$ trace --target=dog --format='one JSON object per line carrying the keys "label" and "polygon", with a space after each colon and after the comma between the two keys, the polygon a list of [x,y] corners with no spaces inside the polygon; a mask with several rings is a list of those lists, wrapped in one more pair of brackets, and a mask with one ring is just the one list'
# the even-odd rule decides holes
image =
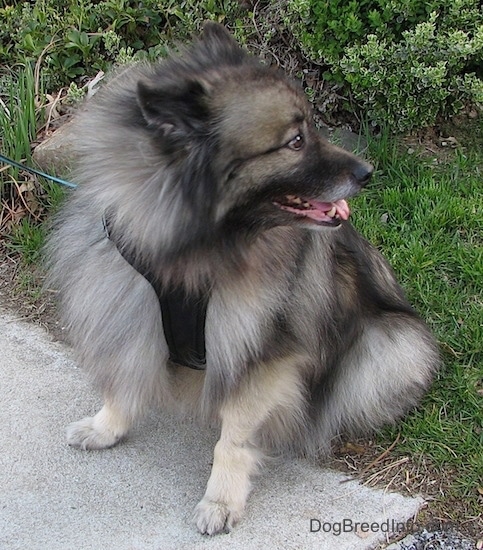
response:
{"label": "dog", "polygon": [[201,39],[155,64],[141,62],[119,72],[83,107],[75,119],[76,151],[75,180],[79,185],[58,214],[47,244],[50,288],[57,290],[60,315],[79,360],[103,395],[105,404],[96,415],[74,423],[67,428],[68,444],[83,449],[105,449],[118,443],[149,407],[161,405],[221,425],[206,493],[194,511],[194,521],[201,534],[227,532],[242,518],[253,476],[268,452],[297,452],[307,455],[328,452],[335,438],[370,432],[401,417],[418,404],[439,365],[438,348],[429,330],[409,304],[391,268],[379,252],[350,226],[348,200],[369,182],[373,166],[324,140],[315,129],[309,104],[297,82],[245,52],[220,24],[206,23]]}

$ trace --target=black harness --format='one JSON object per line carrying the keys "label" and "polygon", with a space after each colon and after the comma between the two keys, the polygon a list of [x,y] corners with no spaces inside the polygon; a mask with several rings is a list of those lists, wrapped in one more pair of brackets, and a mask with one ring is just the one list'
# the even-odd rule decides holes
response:
{"label": "black harness", "polygon": [[[204,370],[206,366],[205,331],[206,312],[209,299],[209,292],[188,293],[181,287],[167,289],[163,287],[153,273],[130,253],[117,243],[110,230],[110,220],[105,214],[102,219],[106,236],[110,239],[127,262],[142,275],[152,286],[158,297],[161,309],[164,333],[169,348],[170,360],[175,363],[197,370]],[[0,161],[48,179],[71,188],[77,188],[76,184],[61,179],[28,167],[0,154]]]}
{"label": "black harness", "polygon": [[197,370],[205,370],[206,365],[205,326],[207,309],[209,298],[209,292],[189,293],[182,286],[164,288],[157,277],[133,254],[124,247],[119,245],[111,231],[109,218],[103,215],[103,223],[106,235],[111,240],[125,260],[150,283],[157,295],[161,310],[164,334],[169,350],[169,358],[174,363]]}

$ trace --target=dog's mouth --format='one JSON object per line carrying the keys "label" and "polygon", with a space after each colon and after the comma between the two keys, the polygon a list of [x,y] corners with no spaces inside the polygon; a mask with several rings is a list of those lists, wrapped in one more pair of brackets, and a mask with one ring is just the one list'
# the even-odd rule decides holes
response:
{"label": "dog's mouth", "polygon": [[308,199],[295,195],[285,195],[283,198],[273,201],[273,204],[282,210],[292,214],[300,219],[320,225],[335,227],[341,224],[341,220],[347,220],[350,215],[350,209],[347,202],[343,199],[332,202],[324,202],[313,199]]}

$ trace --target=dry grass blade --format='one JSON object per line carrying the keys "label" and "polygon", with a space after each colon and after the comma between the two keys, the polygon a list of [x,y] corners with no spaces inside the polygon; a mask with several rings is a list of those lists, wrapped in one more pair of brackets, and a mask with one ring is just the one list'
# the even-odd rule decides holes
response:
{"label": "dry grass blade", "polygon": [[55,44],[59,42],[59,39],[53,37],[50,41],[44,48],[37,59],[35,66],[34,72],[35,94],[35,99],[36,107],[39,108],[41,107],[41,101],[40,84],[41,78],[40,78],[42,62],[44,57],[50,48],[52,48]]}
{"label": "dry grass blade", "polygon": [[[383,479],[386,473],[390,470],[396,467],[400,466],[409,462],[409,457],[404,457],[395,461],[390,464],[383,467],[379,470],[370,475],[363,483],[363,485],[368,485],[368,486],[376,484]],[[397,473],[391,481],[390,486],[392,483],[398,475]]]}
{"label": "dry grass blade", "polygon": [[399,441],[400,439],[400,434],[399,432],[396,438],[392,444],[382,453],[377,457],[367,466],[360,472],[361,477],[362,476],[370,470],[377,464],[387,456],[395,447]]}

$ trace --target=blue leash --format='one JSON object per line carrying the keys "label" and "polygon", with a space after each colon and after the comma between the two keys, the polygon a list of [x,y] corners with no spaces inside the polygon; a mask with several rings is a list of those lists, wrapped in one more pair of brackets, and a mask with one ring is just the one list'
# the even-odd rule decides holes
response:
{"label": "blue leash", "polygon": [[36,175],[50,180],[54,182],[73,189],[77,188],[77,184],[75,184],[57,177],[50,175],[38,170],[28,167],[9,158],[5,156],[0,154],[0,162],[7,164]]}

